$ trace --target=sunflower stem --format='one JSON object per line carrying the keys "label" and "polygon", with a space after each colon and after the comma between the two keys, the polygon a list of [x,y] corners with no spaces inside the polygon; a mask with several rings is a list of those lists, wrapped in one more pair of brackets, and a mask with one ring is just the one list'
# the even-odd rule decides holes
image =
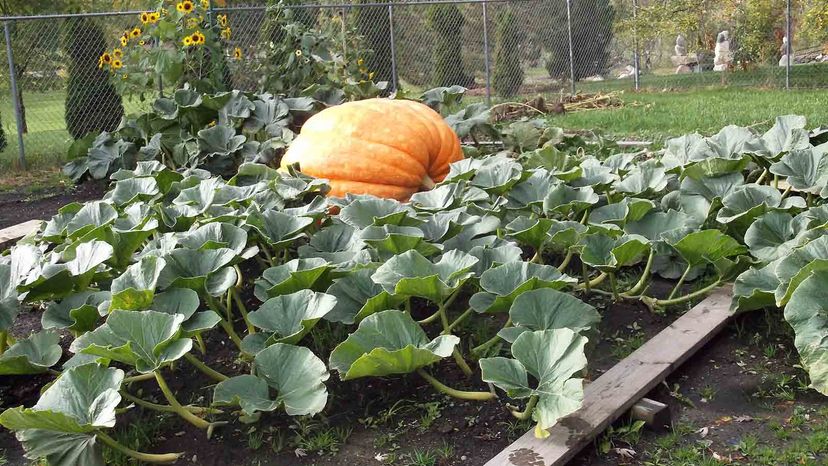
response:
{"label": "sunflower stem", "polygon": [[447,395],[455,398],[467,400],[486,401],[494,399],[497,396],[489,392],[474,392],[457,390],[445,385],[422,369],[417,369],[417,373],[433,386],[438,391]]}
{"label": "sunflower stem", "polygon": [[229,377],[211,368],[206,364],[190,353],[185,353],[184,358],[197,369],[209,377],[218,382],[221,382],[229,379]]}
{"label": "sunflower stem", "polygon": [[101,440],[102,443],[111,448],[138,461],[153,464],[161,464],[172,463],[178,460],[184,453],[153,454],[135,451],[121,444],[111,437],[100,431],[96,431],[96,437]]}

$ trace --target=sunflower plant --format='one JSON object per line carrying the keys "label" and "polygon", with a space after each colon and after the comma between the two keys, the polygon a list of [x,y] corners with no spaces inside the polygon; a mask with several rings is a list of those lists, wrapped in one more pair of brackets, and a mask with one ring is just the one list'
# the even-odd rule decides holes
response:
{"label": "sunflower plant", "polygon": [[236,61],[234,66],[249,66],[251,74],[259,77],[258,85],[260,90],[294,96],[310,96],[330,103],[374,97],[384,90],[388,83],[373,83],[374,72],[366,67],[366,57],[373,53],[365,47],[363,39],[355,31],[347,29],[339,16],[320,16],[313,27],[296,18],[298,10],[289,9],[280,4],[268,9],[268,21],[263,29],[264,43],[261,51],[251,60]]}
{"label": "sunflower plant", "polygon": [[159,0],[154,9],[141,12],[134,27],[119,35],[117,47],[102,54],[99,60],[99,67],[109,69],[112,75],[112,81],[121,95],[137,95],[143,100],[147,92],[180,88],[187,82],[192,88],[205,92],[214,92],[226,90],[224,69],[225,53],[232,54],[233,50],[225,51],[225,41],[232,35],[225,16],[217,21],[211,17],[209,0]]}

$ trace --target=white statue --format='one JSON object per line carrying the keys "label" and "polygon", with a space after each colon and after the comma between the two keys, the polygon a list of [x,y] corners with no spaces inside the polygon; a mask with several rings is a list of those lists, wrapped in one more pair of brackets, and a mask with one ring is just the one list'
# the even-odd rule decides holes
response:
{"label": "white statue", "polygon": [[671,57],[673,64],[677,66],[674,74],[684,74],[692,72],[693,68],[698,65],[698,58],[696,54],[687,55],[686,38],[681,34],[679,34],[676,39],[675,49],[675,55]]}
{"label": "white statue", "polygon": [[729,32],[725,30],[719,33],[716,41],[713,71],[724,71],[730,68],[733,58],[730,49]]}
{"label": "white statue", "polygon": [[680,57],[686,55],[686,38],[681,34],[679,34],[676,39],[675,48],[675,55]]}
{"label": "white statue", "polygon": [[[788,40],[787,36],[784,36],[782,45],[780,51],[782,55],[778,64],[778,66],[783,67],[787,67],[788,57],[787,50],[788,44]],[[791,63],[793,64],[793,59],[791,59]]]}

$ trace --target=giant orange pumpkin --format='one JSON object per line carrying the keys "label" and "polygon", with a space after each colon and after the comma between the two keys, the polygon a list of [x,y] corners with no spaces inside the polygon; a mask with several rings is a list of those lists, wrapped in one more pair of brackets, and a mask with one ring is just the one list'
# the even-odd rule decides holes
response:
{"label": "giant orange pumpkin", "polygon": [[282,159],[282,167],[298,163],[301,172],[315,177],[328,179],[332,189],[330,195],[340,197],[348,193],[367,194],[404,201],[421,189],[430,189],[448,174],[450,163],[463,158],[459,139],[438,113],[423,104],[413,101],[376,98],[346,103],[326,109],[308,119]]}

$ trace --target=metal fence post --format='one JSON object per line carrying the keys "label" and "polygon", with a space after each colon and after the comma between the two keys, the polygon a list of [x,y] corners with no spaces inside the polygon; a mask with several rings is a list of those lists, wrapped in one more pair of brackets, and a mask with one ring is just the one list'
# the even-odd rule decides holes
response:
{"label": "metal fence post", "polygon": [[637,33],[637,6],[638,8],[637,0],[633,0],[633,16],[634,26],[633,30],[634,52],[634,59],[633,63],[634,69],[634,86],[636,91],[640,91],[640,64],[639,45]]}
{"label": "metal fence post", "polygon": [[18,152],[19,162],[22,169],[26,169],[27,167],[23,137],[23,128],[22,107],[19,98],[17,83],[10,32],[9,21],[4,21],[4,32],[6,44],[6,49],[9,67],[11,92],[14,105],[17,132],[18,146]]}
{"label": "metal fence post", "polygon": [[573,44],[572,31],[571,8],[571,0],[566,0],[567,14],[568,33],[569,51],[570,71],[571,89],[571,94],[575,95],[576,91],[575,78],[575,68],[574,61]]}
{"label": "metal fence post", "polygon": [[491,107],[491,85],[490,62],[488,31],[488,20],[487,3],[485,0],[482,4],[483,34],[484,58],[486,89],[486,105]]}
{"label": "metal fence post", "polygon": [[391,56],[392,88],[395,93],[398,89],[398,84],[396,54],[395,42],[394,25],[393,4],[388,3],[389,34]]}
{"label": "metal fence post", "polygon": [[787,90],[790,90],[790,79],[792,59],[792,38],[791,29],[792,25],[791,0],[786,0],[786,36],[787,40],[785,53],[786,53],[786,79],[785,85]]}

